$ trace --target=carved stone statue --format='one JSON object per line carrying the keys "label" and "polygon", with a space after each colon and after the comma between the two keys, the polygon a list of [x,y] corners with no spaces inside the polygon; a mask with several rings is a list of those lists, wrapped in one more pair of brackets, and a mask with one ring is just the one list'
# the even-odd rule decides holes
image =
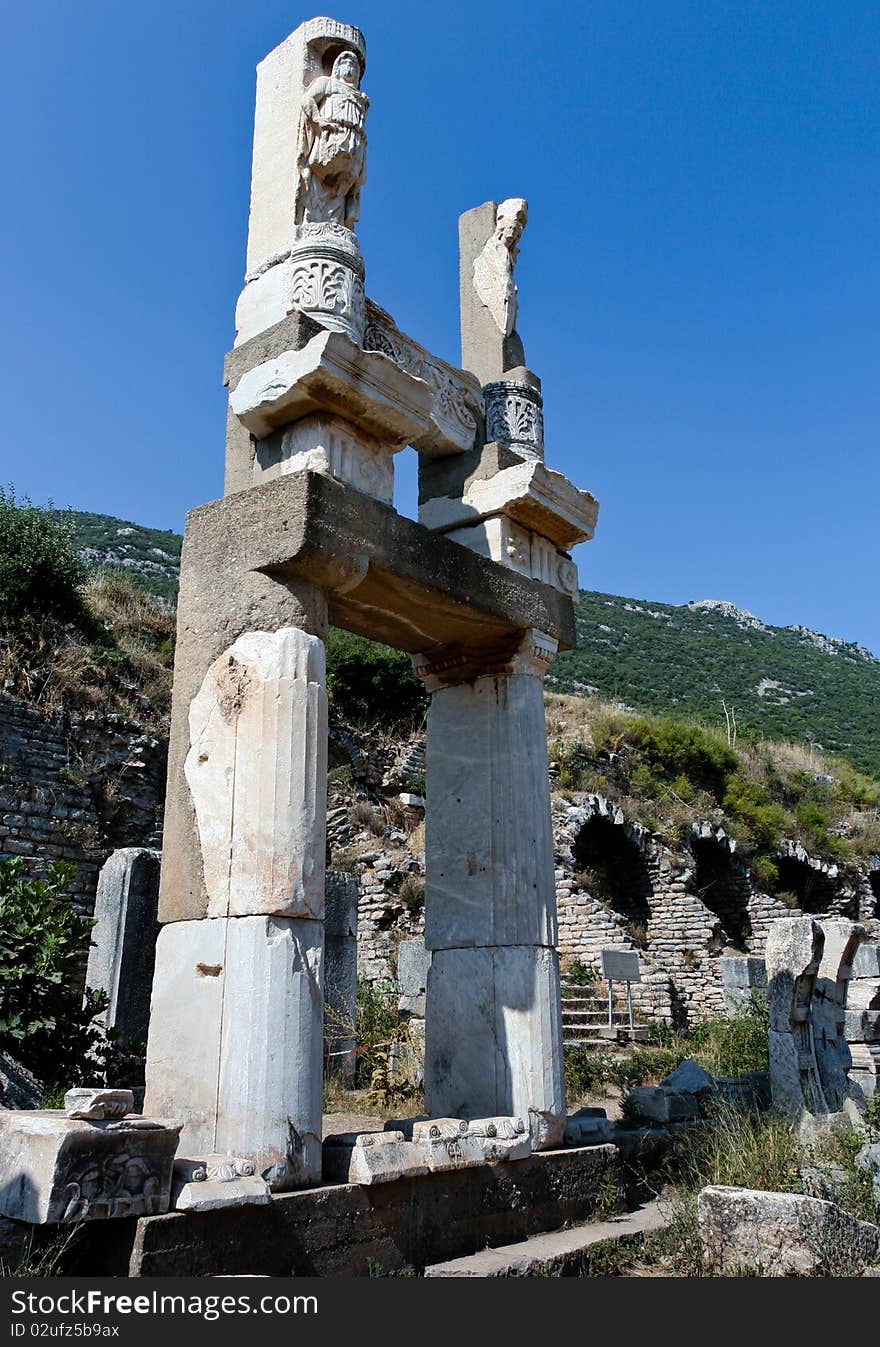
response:
{"label": "carved stone statue", "polygon": [[514,267],[519,253],[519,242],[527,222],[528,204],[523,198],[511,198],[501,202],[497,209],[495,230],[475,259],[473,266],[473,283],[477,296],[489,310],[501,334],[507,338],[514,332],[517,314],[517,288],[513,278]]}
{"label": "carved stone statue", "polygon": [[334,224],[351,229],[359,217],[360,191],[366,177],[366,140],[365,125],[369,100],[359,88],[362,68],[358,57],[352,50],[344,50],[335,58],[330,76],[321,76],[312,81],[305,93],[302,108],[299,168],[302,183],[300,223],[315,222]]}

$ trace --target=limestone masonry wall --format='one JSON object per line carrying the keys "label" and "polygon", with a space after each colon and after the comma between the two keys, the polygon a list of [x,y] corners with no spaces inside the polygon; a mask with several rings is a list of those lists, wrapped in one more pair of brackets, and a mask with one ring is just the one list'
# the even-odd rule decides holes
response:
{"label": "limestone masonry wall", "polygon": [[143,732],[141,725],[92,714],[45,719],[38,710],[16,699],[0,697],[0,858],[27,857],[37,874],[53,861],[67,861],[77,869],[67,892],[78,912],[92,915],[98,871],[110,852],[120,846],[159,845],[165,778],[166,743]]}

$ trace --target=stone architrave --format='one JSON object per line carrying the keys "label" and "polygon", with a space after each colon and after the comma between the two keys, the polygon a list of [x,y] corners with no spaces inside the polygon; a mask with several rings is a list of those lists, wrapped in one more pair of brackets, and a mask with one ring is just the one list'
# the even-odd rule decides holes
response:
{"label": "stone architrave", "polygon": [[124,848],[113,852],[102,868],[98,880],[95,904],[95,926],[93,930],[86,975],[86,987],[106,992],[109,1000],[101,1020],[117,1037],[121,1044],[145,1043],[148,1031],[150,996],[158,928],[157,917],[161,853],[147,848]]}
{"label": "stone architrave", "polygon": [[365,66],[365,43],[357,27],[318,17],[301,25],[258,65],[246,278],[236,311],[237,345],[279,322],[296,307],[359,341],[364,327],[363,263],[353,227],[359,215],[360,192],[366,175],[366,121],[368,101],[360,86]]}
{"label": "stone architrave", "polygon": [[560,1142],[565,1123],[554,870],[542,681],[556,646],[541,633],[529,632],[509,655],[473,678],[456,665],[455,655],[413,661],[432,692],[427,745],[429,807],[426,823],[426,946],[433,954],[427,983],[425,1089],[428,1114],[461,1118],[512,1115],[528,1118],[533,1148],[546,1148]]}
{"label": "stone architrave", "polygon": [[69,1117],[60,1110],[0,1111],[0,1214],[9,1218],[37,1224],[158,1215],[168,1210],[174,1158],[181,1124],[147,1117],[125,1117],[93,1122]]}

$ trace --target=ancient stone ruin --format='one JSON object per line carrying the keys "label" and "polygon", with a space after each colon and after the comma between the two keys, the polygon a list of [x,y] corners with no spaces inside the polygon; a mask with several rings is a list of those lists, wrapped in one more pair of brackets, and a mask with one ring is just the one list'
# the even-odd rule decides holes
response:
{"label": "ancient stone ruin", "polygon": [[[593,533],[597,502],[544,465],[541,384],[526,362],[516,324],[515,263],[528,211],[523,199],[481,205],[460,220],[462,369],[452,368],[399,330],[391,316],[364,296],[364,262],[355,230],[366,169],[365,43],[359,30],[324,18],[298,27],[258,68],[247,274],[236,312],[237,339],[226,363],[229,403],[225,497],[189,514],[183,550],[156,961],[148,1051],[146,1112],[183,1121],[182,1155],[246,1157],[275,1192],[320,1179],[327,743],[324,638],[329,623],[407,651],[429,691],[425,939],[432,956],[426,994],[426,1105],[434,1130],[349,1147],[340,1169],[396,1165],[414,1146],[432,1171],[452,1144],[482,1161],[558,1144],[565,1125],[555,884],[542,679],[557,650],[572,647],[577,576],[568,551]],[[419,523],[393,509],[394,455],[409,445],[419,453]]]}

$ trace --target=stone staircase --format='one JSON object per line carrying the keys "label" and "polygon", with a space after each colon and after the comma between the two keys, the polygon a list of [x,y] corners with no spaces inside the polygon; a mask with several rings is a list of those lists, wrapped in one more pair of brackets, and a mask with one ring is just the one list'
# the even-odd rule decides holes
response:
{"label": "stone staircase", "polygon": [[612,1011],[612,1025],[608,1025],[607,991],[597,982],[595,991],[587,986],[572,983],[563,977],[561,991],[562,1001],[563,1047],[595,1047],[623,1041],[646,1041],[649,1035],[648,1026],[637,1025],[630,1031],[625,999],[621,1004],[616,995]]}

